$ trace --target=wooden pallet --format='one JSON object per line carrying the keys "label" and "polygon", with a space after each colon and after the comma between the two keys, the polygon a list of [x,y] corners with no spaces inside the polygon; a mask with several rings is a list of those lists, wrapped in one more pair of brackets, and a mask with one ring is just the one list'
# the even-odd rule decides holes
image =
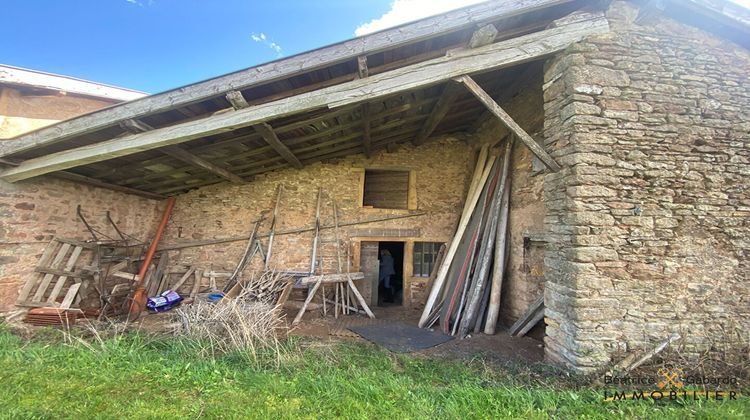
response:
{"label": "wooden pallet", "polygon": [[[69,308],[76,302],[80,300],[77,295],[82,283],[82,271],[76,271],[77,264],[85,247],[81,242],[55,238],[46,247],[34,271],[20,291],[16,305],[28,307],[57,307],[65,309]],[[64,296],[62,302],[58,302],[59,296]]]}

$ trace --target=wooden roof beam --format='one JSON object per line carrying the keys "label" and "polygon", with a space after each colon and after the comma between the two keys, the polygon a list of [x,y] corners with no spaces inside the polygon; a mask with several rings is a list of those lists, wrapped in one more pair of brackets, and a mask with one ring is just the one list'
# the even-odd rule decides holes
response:
{"label": "wooden roof beam", "polygon": [[0,143],[0,157],[31,150],[38,147],[56,143],[72,137],[96,131],[115,124],[120,119],[141,117],[213,98],[230,86],[234,89],[243,89],[339,63],[366,54],[371,54],[406,45],[439,35],[486,22],[513,17],[569,3],[574,0],[520,0],[512,2],[487,2],[457,10],[336,44],[243,70],[165,92],[149,96],[75,118],[20,136],[15,141]]}
{"label": "wooden roof beam", "polygon": [[240,91],[231,91],[226,94],[226,98],[230,103],[235,110],[243,109],[250,106]]}
{"label": "wooden roof beam", "polygon": [[461,89],[460,84],[453,82],[448,82],[442,92],[440,97],[433,108],[429,116],[425,122],[417,136],[413,139],[413,144],[420,145],[426,142],[426,141],[450,109],[456,98],[463,93],[463,89]]}
{"label": "wooden roof beam", "polygon": [[487,107],[490,112],[494,115],[542,161],[551,170],[556,172],[561,169],[560,165],[522,128],[513,119],[499,104],[492,99],[490,95],[469,76],[465,75],[454,79],[461,83],[481,102]]}
{"label": "wooden roof beam", "polygon": [[[233,183],[245,183],[243,179],[225,169],[187,151],[179,146],[174,145],[160,149],[161,152],[169,156],[194,166],[202,168],[219,176]],[[127,119],[120,123],[121,127],[131,132],[136,133],[146,132],[154,129],[147,124],[135,119]],[[239,94],[238,91],[233,93]]]}
{"label": "wooden roof beam", "polygon": [[186,150],[178,146],[167,146],[159,150],[172,157],[194,166],[202,168],[219,176],[231,182],[240,184],[245,182],[242,178],[225,169],[189,152]]}
{"label": "wooden roof beam", "polygon": [[300,170],[303,166],[302,164],[286,145],[283,144],[278,138],[272,127],[266,123],[262,123],[253,126],[257,132],[261,135],[268,144],[291,165]]}
{"label": "wooden roof beam", "polygon": [[0,178],[12,182],[48,173],[181,143],[247,126],[254,126],[269,120],[318,109],[345,106],[383,98],[406,91],[432,86],[462,75],[500,69],[549,56],[588,36],[609,32],[609,26],[606,18],[600,16],[591,19],[545,30],[423,62],[388,72],[268,103],[192,121],[63,151],[28,160],[0,174]]}
{"label": "wooden roof beam", "polygon": [[479,47],[493,43],[499,32],[495,26],[491,24],[489,24],[482,27],[473,33],[471,38],[468,44],[469,48],[475,48]]}

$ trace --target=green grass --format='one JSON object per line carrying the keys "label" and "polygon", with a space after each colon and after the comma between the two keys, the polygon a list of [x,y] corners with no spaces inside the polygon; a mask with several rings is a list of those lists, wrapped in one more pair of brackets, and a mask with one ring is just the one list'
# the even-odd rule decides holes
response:
{"label": "green grass", "polygon": [[333,417],[390,419],[405,418],[609,418],[613,417],[642,418],[747,418],[750,414],[747,397],[725,402],[602,402],[602,390],[579,386],[556,371],[543,367],[489,366],[478,358],[470,361],[438,359],[392,354],[370,345],[350,344],[323,345],[291,341],[286,344],[291,350],[279,366],[270,355],[253,364],[240,354],[212,357],[199,355],[199,343],[153,339],[132,335],[109,340],[90,349],[81,344],[66,344],[51,338],[26,340],[15,336],[0,326],[0,418],[139,418],[194,417],[308,418]]}

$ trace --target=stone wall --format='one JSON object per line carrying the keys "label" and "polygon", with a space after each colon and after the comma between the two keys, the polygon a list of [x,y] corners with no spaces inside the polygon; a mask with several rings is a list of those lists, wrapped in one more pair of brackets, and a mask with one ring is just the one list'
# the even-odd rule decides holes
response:
{"label": "stone wall", "polygon": [[[271,214],[276,198],[277,185],[283,187],[276,227],[278,231],[311,226],[315,218],[317,190],[323,188],[321,219],[322,225],[333,225],[333,198],[338,206],[340,223],[387,216],[408,214],[411,210],[391,210],[361,207],[363,168],[401,169],[415,171],[416,210],[428,212],[425,216],[341,228],[341,238],[348,240],[351,270],[359,270],[361,241],[405,241],[405,305],[423,305],[423,295],[410,296],[412,290],[420,291],[425,278],[412,277],[411,246],[414,241],[448,242],[455,228],[466,190],[472,149],[463,141],[449,138],[417,147],[402,144],[394,153],[379,152],[369,159],[361,155],[350,156],[333,162],[312,164],[300,170],[289,169],[267,173],[244,185],[222,184],[202,188],[179,196],[165,238],[167,242],[234,236],[250,232],[254,221],[264,217],[259,230],[264,234],[269,231]],[[169,260],[206,269],[230,271],[238,261],[245,245],[242,241],[220,245],[186,249],[172,254]],[[278,269],[304,272],[309,270],[312,232],[275,237],[270,267]],[[324,243],[320,252],[324,256],[323,267],[324,272],[336,272],[334,230],[323,230],[322,237]],[[369,295],[369,285],[363,285],[363,294]],[[264,238],[262,242],[265,248],[268,240]],[[253,268],[260,268],[257,261]]]}
{"label": "stone wall", "polygon": [[630,3],[614,2],[607,13],[614,32],[579,43],[548,63],[545,75],[545,137],[548,148],[564,168],[560,173],[545,175],[546,227],[552,241],[546,255],[547,356],[552,360],[587,372],[611,360],[613,353],[647,347],[675,332],[682,334],[684,351],[697,352],[709,348],[712,341],[730,345],[737,334],[750,328],[750,290],[748,257],[750,253],[750,165],[750,88],[748,51],[719,38],[664,18],[636,24],[637,10]]}
{"label": "stone wall", "polygon": [[54,237],[88,240],[92,237],[77,217],[76,208],[80,204],[89,223],[97,229],[113,237],[118,237],[106,220],[106,211],[110,211],[112,218],[121,230],[145,242],[152,236],[163,206],[159,202],[117,192],[47,177],[12,184],[0,181],[0,313],[12,308],[19,290],[33,270],[47,243]]}
{"label": "stone wall", "polygon": [[[76,207],[80,204],[89,222],[96,228],[110,235],[115,235],[105,219],[106,211],[110,211],[113,219],[123,231],[145,241],[152,236],[162,207],[159,202],[117,192],[48,177],[41,177],[13,184],[0,181],[0,313],[12,309],[19,290],[33,270],[46,244],[54,237],[77,239],[90,239],[90,234],[76,216]],[[64,96],[40,94],[22,94],[20,90],[3,86],[0,90],[0,138],[17,136],[23,132],[111,104],[112,102],[74,96]]]}

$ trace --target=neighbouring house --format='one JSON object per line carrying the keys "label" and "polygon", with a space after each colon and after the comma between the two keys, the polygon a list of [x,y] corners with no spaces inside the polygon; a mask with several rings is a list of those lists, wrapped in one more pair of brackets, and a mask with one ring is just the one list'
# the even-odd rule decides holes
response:
{"label": "neighbouring house", "polygon": [[[487,144],[494,152],[512,138],[508,260],[499,320],[509,326],[543,295],[545,353],[548,360],[585,373],[611,362],[615,353],[651,347],[672,333],[681,333],[688,352],[704,351],[715,341],[732,339],[750,328],[750,177],[750,12],[725,0],[601,1],[527,0],[486,2],[140,99],[137,93],[49,75],[43,83],[1,78],[2,137],[37,128],[0,142],[1,198],[0,309],[8,309],[52,237],[89,238],[76,212],[78,204],[100,231],[109,229],[103,217],[108,210],[121,230],[145,241],[154,233],[164,197],[176,196],[176,204],[163,240],[170,244],[247,236],[257,219],[265,233],[278,197],[277,232],[312,225],[321,188],[320,224],[332,226],[335,202],[347,267],[365,273],[360,289],[372,305],[378,304],[378,254],[387,249],[395,259],[396,304],[422,309],[430,291],[430,280],[441,245],[450,244],[460,220],[479,150]],[[244,252],[244,241],[169,250],[169,261],[206,270],[231,271]],[[310,270],[310,235],[276,235],[270,267],[297,272]],[[333,232],[326,230],[320,250],[323,269],[334,270]],[[350,220],[390,219],[363,225],[346,225]]]}

